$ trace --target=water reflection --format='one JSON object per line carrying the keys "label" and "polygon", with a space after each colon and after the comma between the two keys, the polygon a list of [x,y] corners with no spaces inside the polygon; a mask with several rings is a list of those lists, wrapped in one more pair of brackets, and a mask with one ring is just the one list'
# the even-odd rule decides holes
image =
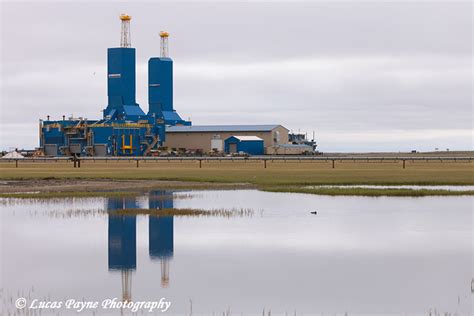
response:
{"label": "water reflection", "polygon": [[[300,194],[270,193],[252,190],[233,191],[159,191],[134,198],[75,198],[33,201],[15,200],[2,205],[1,222],[2,274],[1,305],[6,304],[4,315],[18,313],[13,303],[19,297],[61,300],[66,297],[96,300],[118,297],[138,301],[164,296],[173,302],[171,312],[175,315],[189,314],[190,298],[193,303],[193,314],[210,315],[230,306],[235,314],[253,315],[264,307],[274,314],[314,314],[318,311],[358,312],[362,315],[383,315],[428,314],[429,309],[472,316],[472,270],[474,214],[471,197],[382,198],[317,196]],[[173,207],[180,209],[227,210],[238,209],[263,210],[260,216],[200,216],[176,216],[167,223],[162,217],[126,216],[118,210],[130,207],[149,208]],[[170,284],[166,290],[161,289],[159,273],[163,264],[163,284]],[[310,214],[308,210],[318,210],[318,215]],[[31,257],[39,264],[31,265]],[[111,314],[103,310],[96,314]]]}
{"label": "water reflection", "polygon": [[[106,207],[108,214],[108,267],[109,271],[120,271],[122,280],[122,301],[130,301],[132,298],[131,292],[132,286],[132,274],[136,269],[136,259],[137,255],[136,238],[136,216],[132,215],[117,215],[115,211],[125,209],[136,209],[140,207],[135,197],[112,197],[107,199],[106,203]],[[168,287],[169,283],[170,261],[173,256],[173,225],[174,221],[172,216],[149,216],[149,255],[151,260],[159,260],[161,267],[161,287]],[[149,192],[149,202],[148,207],[151,209],[160,209],[173,208],[173,191],[156,190]]]}
{"label": "water reflection", "polygon": [[[149,255],[151,260],[159,260],[161,265],[161,283],[162,287],[168,287],[169,283],[169,269],[170,261],[173,256],[174,244],[173,240],[174,234],[173,227],[174,221],[173,216],[149,216]],[[173,208],[173,194],[169,191],[151,191],[149,194],[149,209],[162,209]]]}
{"label": "water reflection", "polygon": [[136,216],[120,215],[114,214],[114,211],[127,208],[136,208],[137,204],[135,198],[124,197],[124,198],[115,197],[107,199],[107,208],[109,216],[108,221],[108,267],[110,271],[121,270],[122,286],[122,301],[131,301],[131,292],[132,272],[136,270]]}

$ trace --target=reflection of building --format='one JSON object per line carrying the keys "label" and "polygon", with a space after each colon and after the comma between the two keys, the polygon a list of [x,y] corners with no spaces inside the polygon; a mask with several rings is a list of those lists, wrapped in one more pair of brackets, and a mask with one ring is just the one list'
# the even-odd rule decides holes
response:
{"label": "reflection of building", "polygon": [[155,190],[149,192],[149,209],[170,209],[174,207],[173,198],[173,191],[163,190]]}
{"label": "reflection of building", "polygon": [[[106,207],[109,215],[108,220],[108,267],[110,271],[121,271],[122,281],[122,291],[123,301],[131,301],[131,292],[132,272],[136,270],[136,216],[126,215],[119,215],[114,211],[126,209],[135,209],[139,208],[135,197],[114,197],[107,200]],[[169,267],[171,258],[173,257],[174,245],[173,239],[174,235],[173,229],[174,223],[173,216],[149,216],[149,255],[151,260],[159,260],[161,267],[161,285],[166,288],[169,284]],[[149,209],[162,209],[173,208],[173,191],[151,191],[149,194]]]}
{"label": "reflection of building", "polygon": [[[173,241],[174,236],[173,227],[173,223],[174,221],[172,216],[149,216],[149,255],[152,260],[160,260],[161,268],[161,285],[166,288],[169,284],[169,264],[172,257],[174,248]],[[173,208],[173,193],[169,191],[151,191],[149,197],[149,209],[160,209]]]}
{"label": "reflection of building", "polygon": [[136,216],[122,215],[114,215],[115,210],[130,208],[136,208],[136,202],[134,198],[109,198],[107,202],[107,210],[109,211],[108,226],[108,264],[109,270],[120,270],[122,275],[122,292],[124,301],[131,301],[131,282],[132,273],[136,268]]}

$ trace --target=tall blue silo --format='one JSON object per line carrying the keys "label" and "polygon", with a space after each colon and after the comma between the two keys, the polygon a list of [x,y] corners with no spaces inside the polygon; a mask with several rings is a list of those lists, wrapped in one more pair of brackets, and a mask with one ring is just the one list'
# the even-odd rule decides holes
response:
{"label": "tall blue silo", "polygon": [[119,48],[108,48],[107,53],[107,73],[108,79],[107,83],[108,105],[104,112],[104,118],[131,120],[137,120],[145,117],[145,114],[136,102],[136,67],[135,48],[117,47]]}
{"label": "tall blue silo", "polygon": [[173,104],[173,61],[168,55],[167,42],[168,36],[168,32],[160,32],[161,42],[161,57],[153,57],[149,59],[148,66],[148,92],[149,110],[148,115],[154,116],[158,119],[163,121],[167,125],[191,125],[191,122],[183,120],[174,109]]}

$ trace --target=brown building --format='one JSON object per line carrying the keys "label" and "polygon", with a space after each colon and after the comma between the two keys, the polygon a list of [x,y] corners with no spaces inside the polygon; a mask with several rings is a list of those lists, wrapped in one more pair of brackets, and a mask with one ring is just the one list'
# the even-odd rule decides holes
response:
{"label": "brown building", "polygon": [[283,144],[288,144],[288,134],[289,130],[282,126],[276,124],[274,125],[215,125],[181,126],[172,126],[166,128],[166,140],[164,146],[177,149],[182,148],[191,149],[195,150],[199,149],[205,152],[209,152],[213,150],[224,151],[224,141],[231,136],[256,136],[264,140],[264,146],[266,150],[270,147]]}

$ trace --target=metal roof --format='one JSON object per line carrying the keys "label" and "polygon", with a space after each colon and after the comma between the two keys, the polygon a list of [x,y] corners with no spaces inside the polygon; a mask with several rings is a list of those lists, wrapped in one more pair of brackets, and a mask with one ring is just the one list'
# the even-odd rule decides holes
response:
{"label": "metal roof", "polygon": [[2,159],[24,159],[25,157],[16,151],[11,151],[13,152],[10,152],[3,156]]}
{"label": "metal roof", "polygon": [[126,115],[137,116],[144,116],[146,115],[140,107],[136,105],[124,105],[123,108]]}
{"label": "metal roof", "polygon": [[267,125],[205,125],[183,126],[171,126],[166,128],[166,132],[269,132],[282,125],[276,124],[269,124]]}
{"label": "metal roof", "polygon": [[182,121],[182,119],[176,111],[162,111],[163,117],[165,121]]}
{"label": "metal roof", "polygon": [[229,137],[232,138],[232,137],[237,139],[241,141],[262,141],[264,140],[256,136],[241,136],[236,135]]}

